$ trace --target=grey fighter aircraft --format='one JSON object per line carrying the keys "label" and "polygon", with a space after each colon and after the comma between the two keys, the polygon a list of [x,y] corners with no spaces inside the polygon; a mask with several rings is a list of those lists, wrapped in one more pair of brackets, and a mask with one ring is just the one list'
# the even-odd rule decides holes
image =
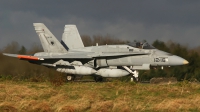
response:
{"label": "grey fighter aircraft", "polygon": [[78,31],[75,25],[65,25],[64,33],[63,34],[61,44],[55,37],[48,29],[43,23],[34,23],[33,25],[38,35],[42,45],[44,52],[39,52],[32,55],[9,54],[5,53],[3,54],[5,55],[18,58],[22,60],[26,60],[32,63],[42,65],[47,67],[52,68],[59,72],[66,73],[67,75],[67,80],[72,80],[78,75],[82,76],[87,75],[92,75],[96,81],[102,81],[102,77],[120,77],[130,75],[136,79],[138,79],[138,70],[148,70],[154,67],[162,66],[172,66],[188,64],[188,61],[180,57],[157,49],[152,46],[146,42],[144,43],[131,43],[124,45],[106,45],[85,47],[81,39]]}

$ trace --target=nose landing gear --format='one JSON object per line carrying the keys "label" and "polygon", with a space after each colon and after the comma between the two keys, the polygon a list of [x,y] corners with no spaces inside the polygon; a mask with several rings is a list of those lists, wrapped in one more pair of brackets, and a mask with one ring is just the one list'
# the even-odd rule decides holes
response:
{"label": "nose landing gear", "polygon": [[131,75],[131,82],[135,81],[138,82],[139,80],[138,75],[139,77],[139,72],[136,70],[132,71],[131,69],[126,66],[123,66],[123,68],[127,70]]}

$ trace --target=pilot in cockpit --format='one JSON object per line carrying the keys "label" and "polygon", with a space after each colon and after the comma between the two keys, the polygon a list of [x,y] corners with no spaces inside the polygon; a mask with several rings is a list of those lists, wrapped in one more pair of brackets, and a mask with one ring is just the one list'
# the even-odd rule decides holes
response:
{"label": "pilot in cockpit", "polygon": [[136,42],[136,48],[138,48],[142,49],[143,43],[141,42]]}
{"label": "pilot in cockpit", "polygon": [[156,48],[146,42],[142,43],[143,42],[135,42],[133,43],[128,43],[127,45],[131,46],[132,47],[143,49],[154,49]]}

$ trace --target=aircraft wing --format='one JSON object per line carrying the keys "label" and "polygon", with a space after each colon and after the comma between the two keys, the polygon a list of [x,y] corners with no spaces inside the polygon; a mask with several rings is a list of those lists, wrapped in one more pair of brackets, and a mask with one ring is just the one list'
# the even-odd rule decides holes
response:
{"label": "aircraft wing", "polygon": [[27,55],[23,55],[13,54],[3,53],[3,55],[7,55],[6,56],[18,58],[24,60],[43,60],[43,59],[35,56]]}
{"label": "aircraft wing", "polygon": [[57,55],[41,56],[36,56],[26,55],[12,54],[4,53],[2,54],[10,57],[14,57],[22,60],[27,60],[31,61],[32,59],[32,61],[51,59],[90,59],[104,57],[111,57],[124,56],[128,56],[143,55],[147,55],[150,53],[101,53],[103,52],[99,53],[91,53],[84,52],[80,53],[70,53],[61,55]]}
{"label": "aircraft wing", "polygon": [[53,59],[91,59],[93,58],[88,56],[84,53],[82,53],[80,54],[81,53],[76,54],[72,53],[72,54],[56,55],[46,56],[36,56],[26,55],[12,54],[4,53],[2,54],[10,57],[14,57],[22,60],[30,60],[28,61],[32,60],[32,61],[36,60],[40,60]]}

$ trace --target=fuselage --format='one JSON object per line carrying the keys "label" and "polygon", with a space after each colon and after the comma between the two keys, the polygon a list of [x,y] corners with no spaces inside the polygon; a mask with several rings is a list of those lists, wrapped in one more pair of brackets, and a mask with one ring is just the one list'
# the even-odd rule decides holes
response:
{"label": "fuselage", "polygon": [[[168,66],[183,65],[188,63],[185,59],[157,49],[151,46],[133,47],[135,46],[127,45],[104,45],[100,46],[93,46],[73,49],[69,49],[67,53],[43,53],[43,52],[35,54],[34,56],[42,56],[41,58],[45,57],[45,60],[35,61],[31,62],[34,63],[39,64],[56,69],[57,71],[70,74],[79,75],[90,75],[94,74],[99,75],[103,77],[118,77],[125,76],[131,73],[130,69],[133,70],[148,70],[152,68],[150,67],[164,66]],[[46,58],[48,57],[52,57],[50,59]],[[114,69],[109,67],[115,67]]]}
{"label": "fuselage", "polygon": [[[136,66],[137,69],[137,66],[149,65],[150,66],[171,66],[187,64],[188,62],[184,59],[180,57],[154,48],[146,49],[142,48],[138,48],[127,45],[104,45],[102,46],[93,46],[75,49],[69,50],[69,53],[82,52],[88,52],[88,54],[100,54],[100,55],[108,53],[119,53],[123,54],[130,53],[147,53],[143,55],[128,55],[110,56],[106,57],[96,58],[96,60],[99,60],[95,63],[99,64],[100,67],[111,66]],[[140,67],[139,68],[140,70]]]}
{"label": "fuselage", "polygon": [[32,63],[42,65],[47,67],[52,68],[59,72],[74,75],[98,75],[102,77],[118,77],[125,76],[131,74],[137,79],[138,76],[137,70],[149,70],[153,66],[170,66],[187,64],[188,62],[184,59],[175,55],[159,50],[150,45],[146,42],[143,43],[139,42],[130,43],[126,45],[108,45],[84,47],[83,43],[77,29],[75,25],[65,25],[65,27],[61,43],[57,39],[43,23],[33,23],[34,27],[38,35],[42,45],[44,52],[40,52],[36,53],[32,56],[33,55],[26,55],[10,54],[4,53],[4,55],[21,59],[22,60],[26,60]]}

